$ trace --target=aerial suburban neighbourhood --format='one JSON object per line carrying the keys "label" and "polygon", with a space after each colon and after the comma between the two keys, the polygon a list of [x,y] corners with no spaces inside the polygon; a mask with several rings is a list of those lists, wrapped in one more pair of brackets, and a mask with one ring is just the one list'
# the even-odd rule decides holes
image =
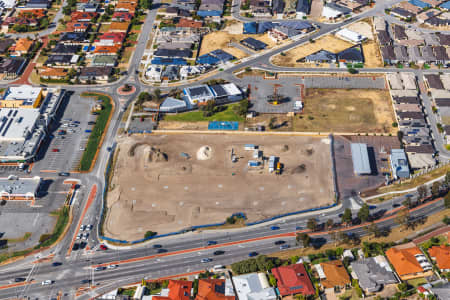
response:
{"label": "aerial suburban neighbourhood", "polygon": [[311,299],[346,300],[363,299],[450,299],[450,0],[8,0],[0,0],[0,299],[277,300]]}

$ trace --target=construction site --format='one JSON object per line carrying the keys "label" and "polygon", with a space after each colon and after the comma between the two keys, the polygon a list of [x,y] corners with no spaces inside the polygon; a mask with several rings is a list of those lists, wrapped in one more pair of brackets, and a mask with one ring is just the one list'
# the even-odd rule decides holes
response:
{"label": "construction site", "polygon": [[331,204],[335,201],[333,170],[330,148],[331,139],[324,137],[261,135],[254,136],[230,134],[179,134],[161,135],[155,134],[150,136],[131,136],[122,138],[118,144],[110,188],[107,199],[108,212],[105,222],[105,236],[120,239],[133,240],[142,238],[147,230],[162,234],[187,229],[193,226],[223,222],[234,213],[245,213],[248,223],[282,214]]}

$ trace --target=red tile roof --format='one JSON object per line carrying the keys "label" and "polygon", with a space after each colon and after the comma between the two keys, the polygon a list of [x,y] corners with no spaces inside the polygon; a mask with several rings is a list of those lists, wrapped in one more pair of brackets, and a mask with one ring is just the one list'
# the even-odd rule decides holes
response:
{"label": "red tile roof", "polygon": [[96,12],[86,12],[74,11],[76,12],[72,12],[71,17],[72,21],[87,20],[91,20],[97,16],[99,14]]}
{"label": "red tile roof", "polygon": [[416,273],[420,273],[424,271],[415,257],[416,254],[423,254],[418,247],[412,246],[408,248],[404,247],[394,247],[387,250],[386,253],[387,258],[394,267],[399,276],[401,276]]}
{"label": "red tile roof", "polygon": [[124,41],[126,37],[126,33],[122,32],[109,32],[105,33],[98,38],[98,41],[101,41],[112,40],[114,44],[120,44]]}
{"label": "red tile roof", "polygon": [[195,300],[235,300],[235,296],[225,296],[225,279],[200,279],[198,286],[198,292]]}
{"label": "red tile roof", "polygon": [[436,265],[437,263],[438,268],[443,270],[446,269],[450,269],[450,246],[442,245],[440,246],[434,246],[429,249],[428,252],[430,256],[431,257],[436,260]]}
{"label": "red tile roof", "polygon": [[277,280],[277,285],[280,292],[281,296],[296,294],[300,293],[304,295],[313,295],[315,292],[314,288],[310,279],[303,264],[293,264],[295,265],[282,266],[272,269],[272,273]]}
{"label": "red tile roof", "polygon": [[190,298],[192,286],[192,282],[188,281],[178,280],[170,280],[168,285],[169,293],[167,297],[165,296],[153,296],[152,300],[189,300]]}
{"label": "red tile roof", "polygon": [[131,21],[134,15],[134,13],[127,12],[121,11],[117,11],[113,13],[112,19],[115,19],[123,21]]}

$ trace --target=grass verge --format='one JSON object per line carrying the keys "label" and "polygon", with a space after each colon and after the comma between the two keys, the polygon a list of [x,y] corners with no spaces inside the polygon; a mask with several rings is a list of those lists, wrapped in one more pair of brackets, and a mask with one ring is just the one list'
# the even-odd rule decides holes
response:
{"label": "grass verge", "polygon": [[113,108],[110,97],[104,95],[93,93],[83,93],[82,96],[85,97],[94,97],[98,100],[102,102],[103,109],[99,113],[96,120],[96,123],[89,137],[87,145],[80,162],[79,171],[89,171],[91,167],[95,161],[95,157],[98,149],[101,145],[102,138],[109,120]]}
{"label": "grass verge", "polygon": [[240,104],[229,104],[231,105],[226,105],[226,109],[213,115],[209,117],[205,117],[203,114],[203,111],[196,111],[181,113],[174,115],[166,115],[164,118],[165,121],[179,121],[188,122],[211,121],[236,121],[240,122],[245,121],[243,117],[238,115],[234,112],[233,107]]}
{"label": "grass verge", "polygon": [[40,243],[33,248],[35,249],[39,249],[43,247],[46,247],[51,245],[58,240],[58,239],[64,231],[68,223],[70,216],[70,208],[69,206],[65,206],[57,211],[51,214],[57,216],[57,219],[56,224],[53,230],[53,233],[48,235],[42,235],[40,239]]}

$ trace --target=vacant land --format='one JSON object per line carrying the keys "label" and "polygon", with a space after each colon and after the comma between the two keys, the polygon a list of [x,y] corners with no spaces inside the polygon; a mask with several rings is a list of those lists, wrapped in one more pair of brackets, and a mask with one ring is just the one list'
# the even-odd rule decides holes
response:
{"label": "vacant land", "polygon": [[[127,136],[118,142],[120,149],[115,167],[121,172],[115,172],[107,200],[108,213],[105,223],[106,236],[130,240],[142,238],[147,230],[151,230],[160,233],[165,233],[187,228],[194,225],[222,222],[233,213],[244,212],[251,222],[283,213],[331,204],[334,198],[332,179],[329,138],[323,138],[283,136],[249,136],[214,134],[203,135],[197,134],[186,134],[182,135],[154,135],[146,137]],[[259,167],[248,168],[248,161],[253,159],[253,151],[244,151],[244,145],[250,143],[258,145],[265,158]],[[276,155],[284,166],[281,176],[268,172],[267,156]],[[237,162],[231,162],[232,152],[237,158]]]}
{"label": "vacant land", "polygon": [[387,90],[353,89],[306,89],[304,101],[304,110],[302,114],[294,119],[294,131],[301,131],[336,132],[373,133],[389,133],[393,132],[392,122],[394,122],[394,117],[389,94]]}
{"label": "vacant land", "polygon": [[364,65],[365,68],[373,68],[382,67],[384,66],[379,48],[376,42],[372,40],[369,40],[362,44],[364,57],[365,60]]}
{"label": "vacant land", "polygon": [[267,48],[273,47],[276,43],[268,37],[268,34],[255,35],[235,34],[230,34],[229,32],[221,31],[217,31],[208,34],[203,37],[202,41],[199,56],[210,52],[214,50],[221,49],[225,51],[239,59],[248,56],[245,52],[229,44],[231,43],[235,43],[239,44],[240,41],[248,37],[252,37],[265,43],[268,45]]}
{"label": "vacant land", "polygon": [[338,38],[333,35],[327,35],[314,41],[313,43],[309,42],[300,46],[290,50],[284,53],[284,55],[280,54],[272,58],[272,63],[276,65],[291,67],[300,66],[303,64],[295,62],[298,60],[316,52],[321,50],[325,50],[329,51],[333,53],[337,53],[346,49],[354,45],[353,44]]}

